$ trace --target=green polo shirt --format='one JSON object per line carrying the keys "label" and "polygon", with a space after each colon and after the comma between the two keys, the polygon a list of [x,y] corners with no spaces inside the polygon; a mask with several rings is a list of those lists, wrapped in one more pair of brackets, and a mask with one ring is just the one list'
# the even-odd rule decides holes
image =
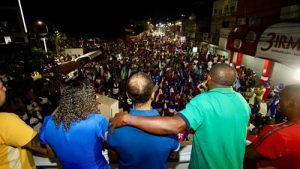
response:
{"label": "green polo shirt", "polygon": [[243,161],[246,144],[246,136],[250,113],[250,108],[248,104],[242,96],[242,95],[236,92],[231,88],[215,88],[199,95],[198,95],[189,102],[184,110],[180,111],[179,115],[186,121],[187,126],[195,131],[193,138],[193,145],[189,169],[243,169]]}

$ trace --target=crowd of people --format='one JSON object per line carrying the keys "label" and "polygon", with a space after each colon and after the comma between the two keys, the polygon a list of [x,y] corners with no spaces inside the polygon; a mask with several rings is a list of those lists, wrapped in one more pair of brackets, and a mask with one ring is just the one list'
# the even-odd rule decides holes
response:
{"label": "crowd of people", "polygon": [[153,82],[158,90],[155,96],[155,102],[153,103],[153,107],[159,110],[160,114],[170,116],[174,115],[177,111],[183,109],[185,105],[191,98],[206,90],[204,83],[207,77],[208,72],[213,64],[224,63],[227,59],[225,57],[208,55],[196,53],[192,52],[192,47],[186,43],[175,42],[172,38],[162,37],[159,42],[155,37],[146,37],[146,38],[134,43],[126,43],[123,41],[119,40],[112,43],[104,43],[103,47],[104,55],[100,62],[93,62],[86,65],[82,70],[86,76],[94,85],[97,91],[114,98],[118,99],[125,110],[128,110],[128,104],[131,104],[125,93],[125,83],[130,75],[141,71],[146,73],[152,78]]}
{"label": "crowd of people", "polygon": [[[119,100],[121,108],[128,111],[132,104],[131,99],[128,98],[125,92],[126,87],[125,83],[131,74],[141,71],[147,73],[152,79],[157,89],[154,100],[152,104],[153,108],[157,109],[162,116],[174,116],[178,111],[183,109],[190,99],[206,90],[205,82],[207,79],[208,73],[212,66],[218,63],[224,63],[229,64],[228,59],[219,55],[210,55],[192,52],[192,47],[187,43],[180,43],[170,38],[161,38],[159,42],[155,37],[145,37],[139,41],[132,43],[126,43],[121,40],[116,41],[112,43],[107,42],[102,45],[102,49],[104,54],[100,62],[92,62],[87,64],[81,69],[94,86],[97,92]],[[268,124],[272,121],[279,123],[284,121],[284,117],[279,110],[279,93],[283,88],[284,84],[273,84],[269,81],[261,85],[258,81],[256,73],[249,68],[242,66],[237,71],[237,79],[233,86],[235,91],[240,92],[248,102],[251,108],[252,115],[251,118],[251,124],[261,130],[264,125]]]}
{"label": "crowd of people", "polygon": [[[197,53],[192,51],[192,46],[188,43],[183,43],[176,41],[172,38],[162,37],[159,40],[154,37],[145,37],[139,41],[129,43],[119,39],[112,42],[102,42],[100,50],[103,52],[99,61],[95,61],[85,64],[80,68],[82,73],[90,82],[94,87],[96,92],[119,100],[120,108],[128,111],[132,104],[131,99],[128,98],[125,91],[126,87],[126,82],[130,75],[140,71],[147,73],[152,79],[157,89],[155,96],[155,100],[152,104],[153,108],[157,109],[162,116],[174,116],[178,111],[183,109],[188,101],[195,96],[206,90],[205,81],[212,66],[218,63],[225,63],[229,64],[228,59],[222,56]],[[41,126],[44,116],[51,114],[56,109],[60,93],[60,85],[65,82],[59,77],[42,78],[45,80],[33,80],[32,75],[21,72],[15,76],[1,75],[8,87],[8,98],[5,106],[6,111],[14,112],[20,116],[24,121],[38,131]],[[282,85],[278,87],[268,83],[261,88],[260,94],[255,72],[243,66],[238,71],[238,79],[234,85],[234,89],[242,94],[249,103],[252,109],[251,123],[261,129],[266,122],[275,118],[277,123],[282,122],[283,118],[278,110],[278,92],[283,88]],[[262,100],[267,104],[268,110],[260,109],[260,104]],[[24,84],[22,88],[18,86]]]}
{"label": "crowd of people", "polygon": [[[2,75],[1,78],[5,85],[1,85],[1,95],[7,95],[6,103],[1,102],[3,112],[14,112],[26,123],[16,122],[28,130],[29,135],[27,141],[10,146],[28,150],[57,157],[64,168],[91,168],[95,167],[110,168],[100,151],[104,148],[103,144],[106,140],[111,153],[118,156],[117,160],[120,168],[145,168],[146,161],[159,156],[161,160],[151,163],[156,168],[165,168],[169,153],[179,148],[178,133],[193,133],[193,148],[189,168],[237,168],[249,167],[248,163],[243,165],[245,151],[247,161],[258,166],[284,168],[282,164],[289,160],[293,160],[289,168],[296,168],[300,167],[295,159],[300,156],[297,148],[293,151],[283,148],[273,149],[274,140],[288,146],[294,146],[299,138],[295,132],[299,126],[298,122],[299,112],[299,85],[285,87],[283,84],[273,85],[271,81],[261,84],[257,82],[255,71],[243,66],[237,70],[225,57],[193,52],[191,44],[180,42],[168,37],[145,37],[139,41],[135,42],[126,42],[120,39],[112,42],[103,42],[100,49],[103,53],[101,61],[92,61],[83,65],[79,68],[77,77],[66,80],[61,77],[53,77],[35,81],[29,74],[21,74],[14,77]],[[98,104],[94,98],[96,92],[119,100],[120,106],[125,112],[117,114],[110,124],[112,128],[108,128],[108,122],[103,115],[97,114]],[[32,142],[31,146],[25,145],[40,131],[40,143]],[[133,138],[141,144],[135,143],[135,149],[129,148]],[[0,117],[7,120],[2,123],[0,136],[5,136],[2,130],[8,119]],[[129,140],[122,142],[119,141],[129,134]],[[0,167],[10,165],[0,160]],[[0,147],[4,143],[9,146],[4,140],[0,140]],[[188,139],[187,134],[180,141]],[[266,110],[262,109],[262,104],[266,105]],[[111,131],[107,138],[106,131]],[[246,143],[251,145],[246,150]],[[274,162],[267,161],[275,159],[279,160]],[[284,138],[287,131],[288,139]],[[81,158],[84,153],[87,158]],[[33,130],[28,129],[27,123]],[[78,79],[85,80],[78,83]],[[287,157],[281,158],[285,153]],[[279,124],[270,127],[271,124]],[[167,135],[162,137],[157,135]]]}
{"label": "crowd of people", "polygon": [[42,124],[43,120],[45,116],[49,115],[56,109],[60,94],[60,88],[61,84],[58,78],[57,79],[51,76],[48,76],[42,79],[34,80],[30,73],[20,72],[19,74],[9,75],[1,75],[1,79],[7,88],[7,99],[2,107],[2,111],[7,112],[13,112],[16,114],[28,124],[38,132]]}

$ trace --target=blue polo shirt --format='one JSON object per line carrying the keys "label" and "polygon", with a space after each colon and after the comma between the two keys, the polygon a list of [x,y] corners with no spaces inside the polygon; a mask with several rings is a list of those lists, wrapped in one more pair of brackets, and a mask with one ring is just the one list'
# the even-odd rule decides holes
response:
{"label": "blue polo shirt", "polygon": [[69,130],[67,132],[61,123],[57,129],[52,115],[45,118],[43,125],[40,132],[40,139],[42,144],[47,144],[53,149],[55,153],[62,165],[64,169],[108,169],[109,167],[108,163],[105,158],[102,154],[102,144],[100,143],[104,141],[104,134],[108,126],[108,122],[102,114],[90,114],[87,119],[76,122],[72,122]]}
{"label": "blue polo shirt", "polygon": [[[180,146],[177,135],[154,135],[143,131],[134,127],[128,126],[116,129],[113,133],[108,135],[108,140],[109,148],[117,152],[119,160],[119,169],[167,169],[167,160],[169,155],[171,151],[178,150]],[[138,116],[159,116],[158,111],[154,109],[150,110],[139,110],[131,109],[130,114]]]}

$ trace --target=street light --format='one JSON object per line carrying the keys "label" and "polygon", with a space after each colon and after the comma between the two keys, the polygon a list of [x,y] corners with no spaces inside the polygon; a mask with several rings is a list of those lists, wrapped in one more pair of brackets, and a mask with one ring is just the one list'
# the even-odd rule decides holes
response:
{"label": "street light", "polygon": [[41,26],[45,25],[46,30],[46,34],[48,34],[48,28],[47,24],[46,24],[42,21],[39,20],[38,19],[37,24]]}

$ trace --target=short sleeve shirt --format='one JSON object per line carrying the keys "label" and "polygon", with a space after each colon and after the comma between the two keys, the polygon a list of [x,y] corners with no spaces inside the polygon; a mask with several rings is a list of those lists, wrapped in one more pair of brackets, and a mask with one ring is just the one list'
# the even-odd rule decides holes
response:
{"label": "short sleeve shirt", "polygon": [[258,163],[258,167],[273,167],[277,169],[285,169],[289,168],[293,169],[300,168],[300,145],[299,147],[300,139],[300,133],[299,135],[300,128],[300,124],[296,123],[288,127],[279,130],[271,134],[263,139],[261,138],[275,128],[281,127],[287,123],[283,123],[277,125],[265,126],[261,133],[258,137],[253,143],[257,152],[267,160],[260,160]]}
{"label": "short sleeve shirt", "polygon": [[93,113],[89,115],[87,119],[76,122],[72,122],[69,130],[65,129],[61,123],[57,128],[54,121],[53,116],[46,117],[40,132],[40,139],[42,144],[48,144],[54,151],[64,168],[92,169],[97,168],[102,168],[104,169],[109,168],[108,163],[104,157],[102,153],[102,143],[105,138],[104,136],[108,126],[108,122],[102,114]]}
{"label": "short sleeve shirt", "polygon": [[12,113],[0,113],[0,169],[20,169],[24,168],[29,169],[36,168],[31,153],[25,149],[21,148],[31,141],[37,133],[29,126],[24,122],[16,115]]}
{"label": "short sleeve shirt", "polygon": [[245,150],[246,142],[247,125],[248,125],[250,113],[250,108],[245,99],[231,88],[215,88],[197,96],[194,98],[187,104],[185,109],[180,111],[178,115],[182,117],[185,121],[188,127],[193,129],[195,132],[193,140],[193,146],[189,168],[192,169],[207,168],[216,169],[220,168],[225,169],[243,169],[243,159]]}
{"label": "short sleeve shirt", "polygon": [[[167,160],[170,152],[180,148],[180,146],[177,135],[167,135],[163,136],[150,134],[134,127],[130,126],[127,126],[116,129],[113,133],[108,134],[108,141],[109,147],[118,153],[119,163],[118,169],[167,169]],[[157,110],[139,110],[131,109],[130,112],[131,114],[139,116],[158,116],[159,114]]]}

